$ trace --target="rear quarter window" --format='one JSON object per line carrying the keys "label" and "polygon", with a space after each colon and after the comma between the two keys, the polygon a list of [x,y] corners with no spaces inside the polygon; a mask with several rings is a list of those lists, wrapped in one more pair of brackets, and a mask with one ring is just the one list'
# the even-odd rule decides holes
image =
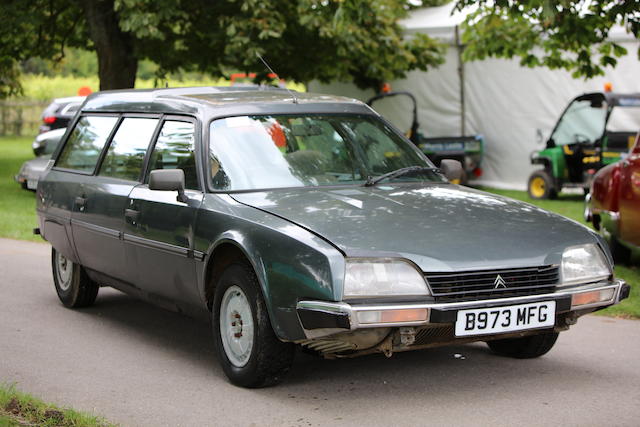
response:
{"label": "rear quarter window", "polygon": [[111,132],[117,121],[117,117],[103,116],[84,116],[79,119],[56,162],[56,167],[81,171],[90,173],[94,171],[101,152]]}

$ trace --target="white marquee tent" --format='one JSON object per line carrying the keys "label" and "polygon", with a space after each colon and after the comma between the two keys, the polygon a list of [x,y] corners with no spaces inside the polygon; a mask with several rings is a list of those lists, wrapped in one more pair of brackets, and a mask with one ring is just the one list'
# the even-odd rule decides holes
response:
{"label": "white marquee tent", "polygon": [[[559,116],[570,100],[583,92],[602,91],[606,81],[612,83],[614,92],[640,92],[640,62],[637,56],[639,42],[621,28],[614,29],[609,36],[627,49],[629,54],[619,59],[616,69],[607,69],[606,75],[588,80],[574,79],[567,71],[521,67],[518,60],[493,59],[461,63],[459,57],[458,28],[467,15],[459,12],[453,13],[453,2],[443,6],[416,10],[402,23],[407,38],[416,33],[425,33],[449,44],[445,63],[438,68],[425,72],[417,71],[409,73],[405,79],[390,83],[394,91],[405,90],[415,94],[418,104],[418,117],[422,134],[429,137],[483,134],[485,142],[485,154],[482,166],[484,173],[480,180],[483,184],[501,188],[525,189],[529,174],[536,168],[528,163],[531,151],[542,148],[537,141],[536,134],[540,129],[546,140]],[[397,97],[373,106],[403,130],[408,129],[410,120],[410,103]],[[362,91],[347,83],[334,83],[327,85],[312,83],[309,88],[311,92],[332,93],[364,100],[374,95],[373,91]],[[621,118],[627,128],[640,129],[640,112],[636,109]]]}

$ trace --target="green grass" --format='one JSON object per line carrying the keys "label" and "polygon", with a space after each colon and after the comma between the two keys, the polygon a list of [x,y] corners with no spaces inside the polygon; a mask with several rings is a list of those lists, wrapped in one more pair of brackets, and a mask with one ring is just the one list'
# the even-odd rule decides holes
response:
{"label": "green grass", "polygon": [[0,237],[37,241],[43,241],[40,237],[32,234],[32,229],[38,226],[35,211],[35,201],[34,192],[23,190],[19,184],[14,181],[14,177],[18,172],[23,162],[34,157],[31,145],[33,137],[1,137],[0,142]]}
{"label": "green grass", "polygon": [[[503,190],[484,188],[482,190],[519,200],[524,201],[544,209],[555,212],[577,221],[588,226],[583,217],[584,199],[583,195],[571,194],[560,194],[557,200],[531,200],[525,191]],[[640,319],[640,269],[637,265],[631,266],[616,265],[615,270],[615,276],[624,279],[627,283],[631,285],[631,296],[617,305],[598,312],[600,314]]]}
{"label": "green grass", "polygon": [[13,385],[0,384],[0,426],[31,426],[82,427],[105,427],[116,426],[98,417],[80,412],[70,409],[61,408],[45,403],[38,399],[28,394],[17,391]]}

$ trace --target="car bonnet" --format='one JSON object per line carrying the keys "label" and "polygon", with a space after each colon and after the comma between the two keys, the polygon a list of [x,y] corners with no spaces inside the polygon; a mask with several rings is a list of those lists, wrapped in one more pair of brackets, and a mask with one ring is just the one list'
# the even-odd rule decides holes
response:
{"label": "car bonnet", "polygon": [[598,241],[587,228],[571,220],[522,202],[451,184],[399,184],[368,187],[280,189],[231,194],[237,201],[284,218],[322,237],[350,257],[399,256],[412,260],[424,271],[446,271],[535,266],[557,264],[561,261],[562,251],[569,246]]}

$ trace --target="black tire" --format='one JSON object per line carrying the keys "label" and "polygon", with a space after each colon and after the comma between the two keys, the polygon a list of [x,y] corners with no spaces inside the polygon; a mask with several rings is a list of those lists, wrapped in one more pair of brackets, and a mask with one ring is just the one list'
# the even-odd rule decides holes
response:
{"label": "black tire", "polygon": [[77,308],[90,306],[95,302],[99,289],[99,285],[90,279],[84,270],[81,266],[69,260],[52,247],[52,269],[55,287],[58,296],[61,302],[68,308]]}
{"label": "black tire", "polygon": [[518,338],[503,339],[499,340],[487,341],[489,348],[494,352],[500,355],[521,359],[534,358],[544,355],[552,349],[558,337],[559,333],[555,332],[548,332],[546,333]]}
{"label": "black tire", "polygon": [[[265,302],[256,276],[250,265],[244,262],[238,262],[227,267],[216,284],[212,312],[212,320],[214,339],[219,361],[226,375],[233,384],[243,387],[256,388],[274,385],[282,381],[292,365],[295,352],[294,344],[280,341],[275,334],[270,322]],[[221,306],[228,289],[230,294],[237,292],[236,296],[241,299],[243,294],[250,309],[253,323],[252,330],[253,337],[252,344],[243,366],[239,366],[230,361],[235,357],[232,350],[227,350],[223,341],[223,328],[228,327],[227,331],[237,325],[228,318],[229,325],[221,326]],[[239,340],[242,336],[243,320],[237,313],[235,317],[228,313],[230,318],[239,319],[240,331],[233,335]],[[229,341],[234,338],[228,338],[226,342],[229,347]]]}
{"label": "black tire", "polygon": [[528,181],[527,190],[530,198],[535,199],[556,199],[558,192],[554,180],[550,173],[546,170],[538,170],[531,174]]}
{"label": "black tire", "polygon": [[631,257],[631,250],[623,245],[618,240],[615,236],[611,235],[609,244],[614,261],[617,264],[629,264]]}

